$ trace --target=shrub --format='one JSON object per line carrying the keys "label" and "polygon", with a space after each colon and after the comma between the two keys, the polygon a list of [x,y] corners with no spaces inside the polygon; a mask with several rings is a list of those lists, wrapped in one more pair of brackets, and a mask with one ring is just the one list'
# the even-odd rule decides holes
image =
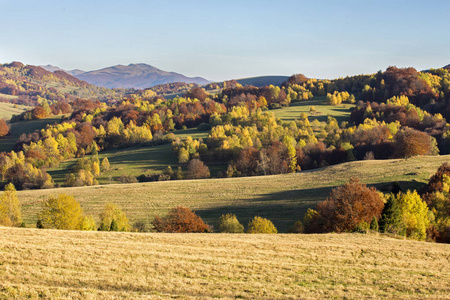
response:
{"label": "shrub", "polygon": [[163,218],[156,216],[152,223],[154,229],[158,232],[180,233],[197,232],[207,232],[211,231],[208,225],[204,223],[202,219],[193,212],[187,208],[179,206],[178,207],[171,209],[167,215]]}
{"label": "shrub", "polygon": [[87,231],[93,231],[97,230],[97,226],[95,221],[93,217],[91,216],[85,216],[82,221],[81,228],[79,229]]}
{"label": "shrub", "polygon": [[65,194],[61,194],[56,197],[51,197],[43,202],[43,211],[39,215],[39,220],[41,220],[43,227],[47,228],[51,228],[69,230],[78,230],[82,229],[82,223],[84,218],[82,209],[79,202],[72,196],[69,196]]}
{"label": "shrub", "polygon": [[289,229],[289,233],[304,233],[305,231],[305,229],[302,222],[300,221],[296,221],[293,226],[293,227]]}
{"label": "shrub", "polygon": [[227,215],[222,215],[219,220],[218,229],[219,232],[226,233],[243,233],[244,231],[244,226],[238,221],[237,217],[233,214],[225,214]]}
{"label": "shrub", "polygon": [[274,234],[278,233],[277,229],[276,228],[270,220],[260,217],[256,216],[248,223],[247,233],[254,233],[258,234],[259,233]]}
{"label": "shrub", "polygon": [[322,231],[323,223],[322,217],[320,215],[317,211],[310,208],[309,208],[303,218],[303,222],[304,230],[305,233],[319,233]]}
{"label": "shrub", "polygon": [[358,225],[362,222],[370,223],[374,217],[380,217],[384,204],[375,188],[370,188],[363,184],[356,178],[351,178],[349,183],[334,189],[326,200],[317,205],[317,211],[322,218],[323,224],[322,228],[324,232],[337,232],[354,231]]}
{"label": "shrub", "polygon": [[104,210],[99,214],[101,224],[99,229],[102,231],[129,231],[130,227],[128,219],[125,213],[115,204],[108,201],[105,205]]}
{"label": "shrub", "polygon": [[372,222],[370,224],[370,229],[377,232],[379,231],[379,226],[378,221],[376,217],[373,217]]}
{"label": "shrub", "polygon": [[121,175],[121,176],[117,178],[117,181],[121,183],[137,183],[138,181],[136,177],[135,176],[127,175]]}

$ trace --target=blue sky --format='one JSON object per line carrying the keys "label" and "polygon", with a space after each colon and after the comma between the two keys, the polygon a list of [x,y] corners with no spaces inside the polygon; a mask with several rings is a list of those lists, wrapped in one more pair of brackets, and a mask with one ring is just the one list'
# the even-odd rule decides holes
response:
{"label": "blue sky", "polygon": [[219,80],[264,75],[291,75],[295,73],[302,73],[309,77],[327,78],[375,72],[386,69],[390,65],[401,67],[411,66],[418,69],[435,68],[450,64],[450,1],[411,1],[407,0],[385,1],[356,0],[326,1],[252,1],[212,1],[136,1],[132,0],[122,1],[45,1],[0,0],[0,63],[19,61],[33,65],[51,64],[66,69],[92,70],[118,64],[147,63],[164,70],[178,72],[190,76],[201,76],[211,80]]}

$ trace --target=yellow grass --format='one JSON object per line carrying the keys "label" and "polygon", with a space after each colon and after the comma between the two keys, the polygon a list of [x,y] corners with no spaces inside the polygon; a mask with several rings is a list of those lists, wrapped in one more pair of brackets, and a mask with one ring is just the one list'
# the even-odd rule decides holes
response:
{"label": "yellow grass", "polygon": [[36,215],[40,211],[42,200],[59,193],[73,195],[80,202],[86,214],[93,215],[98,220],[98,216],[107,201],[111,201],[122,207],[132,223],[139,221],[150,222],[156,214],[163,215],[171,208],[180,205],[194,209],[208,224],[215,225],[221,214],[234,213],[245,227],[250,219],[257,215],[270,219],[281,232],[286,232],[295,221],[301,219],[308,208],[312,207],[327,197],[333,187],[345,183],[352,176],[357,176],[365,183],[372,184],[381,189],[393,181],[399,181],[401,188],[416,188],[424,185],[441,164],[449,160],[450,156],[424,156],[406,160],[362,161],[351,162],[316,170],[297,173],[271,176],[218,179],[172,181],[129,184],[117,184],[98,186],[23,191],[17,192],[22,205],[22,214],[28,226],[36,224]]}
{"label": "yellow grass", "polygon": [[115,299],[119,298],[152,299],[180,298],[185,299],[235,298],[252,299],[318,299],[329,298],[448,299],[450,294],[450,276],[449,269],[450,245],[394,239],[375,235],[346,234],[296,235],[158,234],[60,231],[31,229],[0,228],[0,298],[8,299],[12,298]]}

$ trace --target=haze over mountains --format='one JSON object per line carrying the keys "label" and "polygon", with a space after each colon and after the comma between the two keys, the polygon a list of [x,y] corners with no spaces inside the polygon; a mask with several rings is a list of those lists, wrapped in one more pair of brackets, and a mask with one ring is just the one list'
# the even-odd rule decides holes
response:
{"label": "haze over mountains", "polygon": [[[141,64],[118,65],[88,72],[81,70],[72,70],[64,71],[81,80],[83,80],[91,84],[108,88],[130,88],[143,89],[155,86],[161,84],[177,82],[196,83],[202,85],[211,82],[201,77],[190,77],[177,73],[164,71],[147,64],[139,63]],[[53,72],[61,69],[51,65],[41,66],[47,70]]]}

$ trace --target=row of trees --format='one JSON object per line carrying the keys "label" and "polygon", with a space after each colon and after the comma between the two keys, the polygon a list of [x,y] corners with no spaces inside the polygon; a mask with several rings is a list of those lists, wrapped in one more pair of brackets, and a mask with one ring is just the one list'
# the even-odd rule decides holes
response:
{"label": "row of trees", "polygon": [[421,195],[416,191],[399,192],[395,194],[384,194],[359,182],[355,177],[344,185],[334,189],[326,200],[318,204],[315,209],[309,209],[303,218],[303,222],[297,222],[293,231],[311,233],[334,232],[347,232],[372,230],[404,236],[418,240],[423,240],[427,239],[446,243],[450,243],[450,200],[449,196],[450,176],[450,168],[449,164],[444,164],[430,180],[427,191]]}

